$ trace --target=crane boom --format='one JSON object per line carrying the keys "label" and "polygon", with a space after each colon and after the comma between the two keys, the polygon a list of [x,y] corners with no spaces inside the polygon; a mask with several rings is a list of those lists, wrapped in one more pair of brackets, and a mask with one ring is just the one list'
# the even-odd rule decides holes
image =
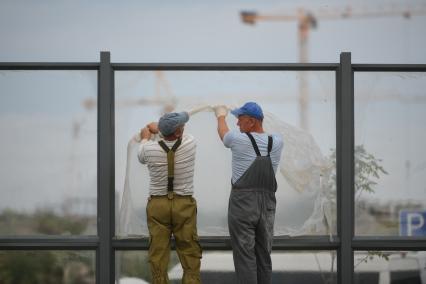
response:
{"label": "crane boom", "polygon": [[[294,21],[298,21],[298,27],[299,57],[299,62],[304,63],[308,63],[308,50],[307,46],[309,34],[311,28],[316,28],[318,20],[337,20],[353,18],[375,18],[401,16],[408,19],[414,16],[426,15],[426,5],[409,7],[399,7],[392,5],[385,9],[367,11],[353,10],[350,5],[343,9],[320,9],[316,12],[312,12],[304,9],[298,9],[296,13],[290,14],[260,14],[254,11],[244,11],[240,12],[240,16],[243,23],[253,25],[259,21],[287,22]],[[299,91],[299,115],[300,113],[299,123],[300,127],[306,130],[309,128],[307,116],[308,106],[308,84],[305,76],[305,72],[300,72]]]}

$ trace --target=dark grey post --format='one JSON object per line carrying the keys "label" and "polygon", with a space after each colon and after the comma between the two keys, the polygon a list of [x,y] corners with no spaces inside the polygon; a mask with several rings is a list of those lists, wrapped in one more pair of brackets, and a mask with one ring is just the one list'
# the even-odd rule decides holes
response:
{"label": "dark grey post", "polygon": [[115,217],[114,206],[115,177],[114,164],[114,75],[110,60],[110,52],[101,52],[100,67],[98,77],[98,233],[100,242],[97,253],[97,283],[107,284],[108,283],[114,284],[114,252],[112,248],[112,239],[114,236]]}
{"label": "dark grey post", "polygon": [[345,284],[349,284],[353,283],[354,268],[353,267],[353,258],[352,241],[354,233],[354,170],[353,162],[354,148],[354,108],[353,75],[351,63],[351,53],[343,52],[340,56],[340,65],[337,76],[337,96],[336,100],[337,114],[337,178],[337,227],[341,242],[340,248],[338,251],[338,262],[337,266],[338,272],[338,283]]}

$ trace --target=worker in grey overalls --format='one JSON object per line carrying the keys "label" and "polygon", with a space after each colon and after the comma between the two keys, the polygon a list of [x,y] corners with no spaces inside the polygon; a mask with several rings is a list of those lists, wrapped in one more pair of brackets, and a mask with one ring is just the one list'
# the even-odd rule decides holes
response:
{"label": "worker in grey overalls", "polygon": [[262,284],[271,283],[272,265],[270,253],[272,248],[273,232],[276,204],[275,193],[277,186],[275,175],[279,162],[283,146],[283,139],[278,135],[269,135],[264,132],[262,127],[263,117],[263,112],[260,106],[253,102],[248,102],[240,108],[235,109],[230,112],[237,117],[239,129],[230,131],[225,120],[228,111],[225,106],[215,106],[214,110],[218,121],[218,133],[225,146],[231,149],[232,155],[232,190],[230,195],[228,213],[228,225],[233,253],[234,264],[238,282],[246,284]]}

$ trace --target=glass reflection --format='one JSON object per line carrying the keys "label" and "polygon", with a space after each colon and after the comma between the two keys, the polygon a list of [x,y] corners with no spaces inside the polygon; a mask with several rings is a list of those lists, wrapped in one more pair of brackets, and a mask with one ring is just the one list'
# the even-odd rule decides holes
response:
{"label": "glass reflection", "polygon": [[[322,235],[335,233],[335,156],[333,152],[335,148],[335,72],[306,72],[309,88],[305,130],[300,129],[300,117],[299,94],[300,72],[188,72],[130,72],[116,72],[115,97],[115,134],[116,190],[118,197],[116,206],[117,234],[123,237],[132,237],[132,233],[120,232],[120,211],[122,207],[127,155],[135,155],[135,153],[127,153],[128,142],[145,124],[158,118],[164,111],[179,110],[187,110],[197,105],[214,104],[240,105],[246,101],[256,101],[268,112],[272,114],[280,121],[287,123],[294,133],[300,134],[304,138],[292,143],[296,145],[315,145],[316,156],[301,146],[298,153],[289,149],[289,144],[284,143],[284,156],[294,161],[293,165],[315,173],[316,179],[301,178],[311,190],[296,190],[283,175],[278,173],[277,209],[275,228],[275,235],[292,235],[305,234]],[[194,135],[198,142],[194,182],[195,196],[198,202],[198,221],[199,235],[228,235],[226,214],[230,189],[231,167],[231,156],[229,151],[224,148],[217,136],[215,116],[208,112],[200,112],[195,115],[185,127],[185,131]],[[129,186],[133,189],[131,198],[142,231],[134,235],[147,235],[147,230],[143,227],[149,180],[147,170],[136,161],[132,166],[137,177],[129,181]],[[318,160],[327,161],[326,172],[321,172]],[[228,125],[236,128],[236,120],[228,115]]]}
{"label": "glass reflection", "polygon": [[93,71],[3,71],[0,74],[0,130],[2,137],[0,144],[0,218],[0,235],[92,235],[96,234],[97,148],[97,110],[91,102],[96,101],[97,87],[97,73]]}
{"label": "glass reflection", "polygon": [[374,284],[378,283],[383,284],[397,284],[408,283],[417,284],[426,283],[426,270],[425,266],[426,260],[426,252],[422,251],[402,251],[398,252],[392,251],[359,251],[354,253],[354,258],[355,284]]}
{"label": "glass reflection", "polygon": [[[289,252],[275,251],[272,254],[273,271],[272,278],[272,283],[310,283],[314,284],[333,283],[337,283],[336,264],[336,253],[327,251],[310,252],[312,251]],[[201,279],[202,283],[211,284],[219,283],[230,284],[236,283],[235,275],[231,251],[209,251],[203,253],[203,257],[201,263]],[[124,284],[131,280],[137,281],[138,280],[150,281],[149,269],[146,252],[134,252],[123,251],[116,253],[116,264],[117,262],[116,278],[119,284]],[[171,283],[181,283],[181,280],[183,272],[180,264],[175,254],[171,261],[168,274]]]}
{"label": "glass reflection", "polygon": [[356,191],[355,200],[355,234],[360,235],[425,236],[426,232],[424,224],[426,217],[426,189],[425,185],[426,177],[426,154],[424,146],[426,142],[426,96],[424,92],[426,88],[426,73],[381,73],[357,72],[355,76],[355,146],[356,154],[361,157],[355,165],[355,187]]}
{"label": "glass reflection", "polygon": [[42,284],[74,283],[85,284],[92,284],[96,283],[95,278],[95,253],[86,251],[0,251],[0,283],[5,284],[25,283]]}

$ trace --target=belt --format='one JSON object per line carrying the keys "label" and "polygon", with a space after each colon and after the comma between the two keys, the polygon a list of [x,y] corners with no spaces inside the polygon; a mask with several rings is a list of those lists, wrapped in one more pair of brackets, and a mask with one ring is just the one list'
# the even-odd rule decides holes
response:
{"label": "belt", "polygon": [[170,199],[177,198],[185,198],[192,197],[192,195],[180,195],[173,192],[168,192],[168,194],[164,195],[150,195],[148,199],[151,200],[149,199],[158,198],[164,198],[166,197]]}

